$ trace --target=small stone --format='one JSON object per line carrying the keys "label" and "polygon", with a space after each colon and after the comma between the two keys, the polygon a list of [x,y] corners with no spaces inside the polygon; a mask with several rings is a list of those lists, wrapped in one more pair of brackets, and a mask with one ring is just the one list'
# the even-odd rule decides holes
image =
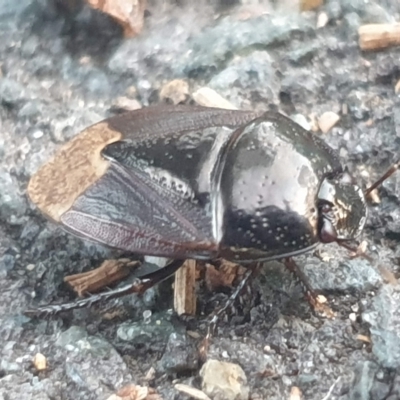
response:
{"label": "small stone", "polygon": [[47,361],[46,357],[42,354],[41,353],[37,353],[34,357],[33,362],[33,364],[37,371],[43,371],[47,369]]}
{"label": "small stone", "polygon": [[246,376],[244,372],[240,366],[236,364],[214,360],[208,360],[203,366],[200,372],[200,376],[202,377],[202,390],[209,396],[214,399],[223,400],[248,400],[249,394],[249,389]]}
{"label": "small stone", "polygon": [[301,400],[302,394],[300,388],[299,388],[295,386],[291,388],[290,395],[289,399],[292,400]]}
{"label": "small stone", "polygon": [[395,92],[397,95],[400,91],[400,80],[398,80],[395,86]]}
{"label": "small stone", "polygon": [[124,96],[120,96],[122,97],[118,97],[113,105],[113,108],[115,108],[119,110],[127,111],[131,111],[136,110],[142,108],[142,106],[138,100],[129,98]]}
{"label": "small stone", "polygon": [[174,332],[169,337],[165,353],[163,355],[160,361],[162,368],[169,374],[184,373],[188,371],[195,370],[198,368],[198,352],[189,339],[187,335],[183,334],[179,334]]}
{"label": "small stone", "polygon": [[32,135],[34,139],[38,139],[42,137],[44,134],[42,130],[38,130],[34,131]]}
{"label": "small stone", "polygon": [[321,12],[318,16],[317,20],[317,24],[316,25],[317,29],[319,29],[325,27],[329,21],[329,18],[327,13],[325,12]]}
{"label": "small stone", "polygon": [[318,124],[322,132],[325,133],[329,132],[336,124],[340,119],[340,116],[334,112],[330,111],[326,111],[328,112],[324,112],[318,120]]}
{"label": "small stone", "polygon": [[159,268],[164,268],[169,262],[169,260],[168,259],[163,257],[149,256],[145,256],[144,259],[147,263],[156,265]]}
{"label": "small stone", "polygon": [[166,101],[172,102],[175,105],[185,102],[189,95],[189,87],[188,83],[184,80],[180,79],[176,79],[169,82],[163,86],[160,92],[160,99]]}
{"label": "small stone", "polygon": [[350,313],[349,316],[350,321],[355,322],[357,318],[357,315],[354,313]]}
{"label": "small stone", "polygon": [[212,89],[207,87],[202,87],[192,94],[193,99],[200,105],[210,107],[215,107],[219,108],[235,110],[237,109],[235,106]]}
{"label": "small stone", "polygon": [[192,398],[194,399],[201,400],[210,400],[210,397],[205,394],[204,392],[185,384],[177,384],[173,387],[178,391],[186,394]]}

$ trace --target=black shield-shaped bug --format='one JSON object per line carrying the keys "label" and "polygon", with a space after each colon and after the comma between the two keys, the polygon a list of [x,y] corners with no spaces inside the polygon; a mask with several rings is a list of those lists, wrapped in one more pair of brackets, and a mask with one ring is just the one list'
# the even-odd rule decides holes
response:
{"label": "black shield-shaped bug", "polygon": [[[110,118],[86,129],[61,148],[58,153],[33,176],[28,187],[29,197],[45,215],[75,235],[119,249],[146,255],[163,256],[175,259],[212,259],[220,257],[240,263],[288,257],[311,250],[320,242],[345,241],[353,239],[361,233],[367,216],[365,195],[342,167],[336,153],[320,139],[281,114],[268,112],[261,115],[253,112],[184,106],[173,107],[161,106],[146,108]],[[139,287],[144,290],[177,269],[180,264],[176,263],[155,279],[151,276]]]}

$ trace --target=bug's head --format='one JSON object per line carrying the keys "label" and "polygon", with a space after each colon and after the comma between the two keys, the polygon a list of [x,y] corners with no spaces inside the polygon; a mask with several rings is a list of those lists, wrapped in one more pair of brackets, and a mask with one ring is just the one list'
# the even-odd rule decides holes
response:
{"label": "bug's head", "polygon": [[324,243],[345,241],[354,239],[363,231],[367,216],[367,208],[365,196],[363,190],[354,183],[350,175],[346,172],[331,179],[327,178],[323,180],[318,193],[318,199],[317,203],[318,209],[318,229],[320,240]]}

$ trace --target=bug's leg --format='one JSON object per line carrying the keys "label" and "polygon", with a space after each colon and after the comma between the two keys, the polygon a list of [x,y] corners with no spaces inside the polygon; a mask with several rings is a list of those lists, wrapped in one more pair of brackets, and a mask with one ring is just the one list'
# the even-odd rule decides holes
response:
{"label": "bug's leg", "polygon": [[145,292],[145,291],[171,276],[181,267],[185,260],[175,260],[163,268],[157,270],[135,279],[132,283],[110,291],[90,296],[90,297],[73,302],[56,305],[48,305],[24,311],[24,314],[30,317],[39,317],[53,315],[62,312],[80,308],[88,307],[99,302],[121,297],[129,294],[136,293],[141,294]]}
{"label": "bug's leg", "polygon": [[364,191],[365,196],[368,196],[373,190],[379,186],[387,179],[392,175],[398,170],[400,169],[400,161],[391,166],[381,177],[368,188]]}
{"label": "bug's leg", "polygon": [[285,267],[301,282],[305,289],[305,293],[307,300],[313,309],[318,312],[325,315],[330,318],[334,317],[334,313],[326,303],[325,297],[318,294],[313,288],[308,280],[306,276],[293,259],[294,258],[285,258],[284,263]]}
{"label": "bug's leg", "polygon": [[260,264],[259,263],[249,266],[244,274],[242,279],[234,291],[229,298],[221,308],[217,310],[211,319],[208,326],[207,334],[202,343],[201,353],[205,355],[208,349],[210,339],[214,333],[220,318],[234,303],[243,289],[244,289],[251,280],[254,275],[259,268]]}

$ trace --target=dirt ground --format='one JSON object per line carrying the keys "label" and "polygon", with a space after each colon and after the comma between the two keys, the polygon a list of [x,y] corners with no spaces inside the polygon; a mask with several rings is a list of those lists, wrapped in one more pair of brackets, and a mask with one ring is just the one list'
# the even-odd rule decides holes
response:
{"label": "dirt ground", "polygon": [[[197,349],[215,307],[223,303],[231,291],[227,288],[209,292],[199,280],[198,316],[180,319],[171,312],[173,298],[170,280],[140,298],[133,296],[43,320],[31,319],[22,314],[29,307],[72,300],[76,297],[63,282],[63,276],[88,270],[117,254],[107,249],[75,238],[45,219],[25,196],[29,178],[58,147],[86,127],[116,113],[122,104],[147,106],[165,101],[159,96],[164,85],[177,77],[190,85],[186,102],[193,102],[192,93],[207,85],[240,109],[279,110],[311,129],[325,112],[334,112],[341,118],[328,133],[317,131],[339,154],[341,159],[364,188],[399,159],[400,149],[400,46],[366,53],[360,50],[358,30],[362,24],[400,22],[399,0],[327,0],[315,11],[299,13],[288,1],[149,1],[142,33],[133,39],[125,39],[119,26],[107,16],[80,3],[46,0],[0,0],[0,338],[0,399],[107,399],[129,383],[153,387],[162,399],[190,399],[174,387],[179,382],[201,389],[202,383],[199,373],[201,362]],[[304,297],[302,287],[279,262],[269,262],[218,327],[206,358],[232,362],[244,370],[251,399],[286,400],[297,386],[306,400],[400,400],[400,291],[398,283],[400,252],[400,174],[394,174],[379,190],[380,203],[370,204],[368,223],[361,239],[367,241],[372,260],[349,257],[349,252],[334,245],[320,246],[316,253],[295,258],[314,288],[323,292],[336,316],[330,319],[313,312]],[[37,352],[46,356],[48,368],[39,372],[32,362]]]}

